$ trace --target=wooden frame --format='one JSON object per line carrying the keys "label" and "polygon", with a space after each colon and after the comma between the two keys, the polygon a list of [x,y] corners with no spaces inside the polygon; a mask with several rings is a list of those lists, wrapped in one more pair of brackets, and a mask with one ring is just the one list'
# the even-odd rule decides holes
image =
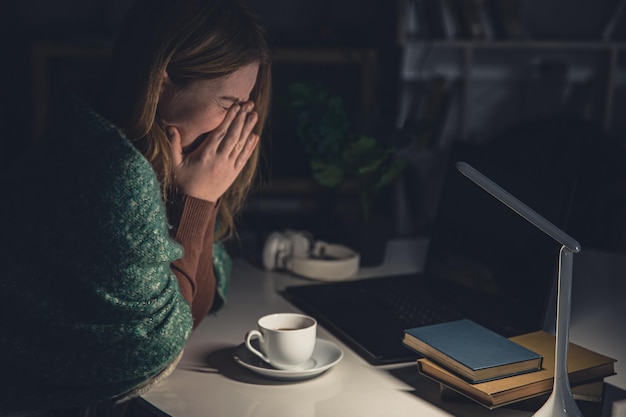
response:
{"label": "wooden frame", "polygon": [[[84,75],[75,73],[86,66],[101,65],[111,57],[111,47],[103,44],[80,44],[45,41],[36,43],[32,47],[31,51],[32,102],[32,115],[33,127],[32,134],[34,139],[38,140],[43,134],[50,105],[54,101],[56,85],[64,78],[68,77],[72,78]],[[60,74],[64,72],[74,72],[74,74]]]}

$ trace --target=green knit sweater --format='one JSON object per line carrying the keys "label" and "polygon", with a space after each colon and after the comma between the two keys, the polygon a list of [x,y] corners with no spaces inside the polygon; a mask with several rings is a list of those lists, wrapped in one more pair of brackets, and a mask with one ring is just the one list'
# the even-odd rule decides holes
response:
{"label": "green knit sweater", "polygon": [[125,138],[122,133],[77,100],[70,100],[57,129],[2,176],[2,198],[0,204],[3,226],[0,258],[0,411],[65,407],[85,404],[119,395],[150,379],[177,357],[191,333],[192,323],[189,305],[181,296],[177,281],[170,268],[170,262],[182,256],[182,248],[169,237],[164,204],[160,196],[159,184],[150,164]]}

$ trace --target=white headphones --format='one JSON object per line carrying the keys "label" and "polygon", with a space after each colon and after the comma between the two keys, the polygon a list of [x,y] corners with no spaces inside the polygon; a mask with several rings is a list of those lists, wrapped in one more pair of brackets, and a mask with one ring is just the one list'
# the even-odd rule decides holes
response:
{"label": "white headphones", "polygon": [[284,269],[307,278],[329,281],[345,279],[354,275],[358,272],[360,260],[359,254],[345,246],[336,244],[331,244],[321,241],[314,241],[309,233],[298,231],[287,230],[283,232],[273,232],[267,237],[263,250],[262,259],[264,268],[268,270]]}

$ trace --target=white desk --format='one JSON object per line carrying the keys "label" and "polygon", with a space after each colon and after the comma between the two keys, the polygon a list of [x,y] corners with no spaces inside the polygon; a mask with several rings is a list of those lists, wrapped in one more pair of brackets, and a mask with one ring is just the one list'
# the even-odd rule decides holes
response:
{"label": "white desk", "polygon": [[[528,416],[531,412],[510,408],[504,408],[491,411],[473,403],[440,402],[438,385],[418,374],[414,363],[374,368],[323,328],[319,328],[318,337],[336,342],[344,351],[344,358],[338,365],[316,378],[297,382],[282,382],[263,378],[237,364],[232,358],[232,349],[242,342],[246,331],[256,327],[256,318],[268,313],[298,310],[275,292],[285,286],[311,282],[282,273],[269,273],[235,259],[227,306],[218,315],[207,317],[193,334],[177,369],[169,378],[144,396],[149,403],[166,414],[179,417],[248,417],[340,417],[465,416]],[[616,417],[618,408],[626,413],[626,402],[618,400],[626,397],[626,329],[622,319],[606,320],[613,314],[607,307],[612,303],[618,306],[626,292],[626,279],[612,275],[612,284],[598,285],[595,277],[584,286],[578,282],[578,263],[604,261],[603,257],[582,260],[584,252],[575,256],[574,311],[572,317],[571,340],[619,359],[616,367],[618,374],[605,380],[616,388],[612,390],[619,402],[605,402],[603,415]],[[384,266],[360,271],[362,277],[415,271],[420,268],[426,246],[424,242],[391,242]],[[598,301],[602,308],[593,309],[590,302],[580,302],[578,287],[594,302]],[[608,265],[604,262],[598,276],[606,273],[618,264]],[[626,259],[622,259],[622,271],[626,272]],[[602,297],[588,295],[598,292],[605,293]]]}

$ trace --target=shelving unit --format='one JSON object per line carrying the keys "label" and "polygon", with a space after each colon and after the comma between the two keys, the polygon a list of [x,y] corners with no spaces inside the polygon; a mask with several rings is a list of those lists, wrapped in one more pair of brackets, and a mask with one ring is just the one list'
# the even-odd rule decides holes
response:
{"label": "shelving unit", "polygon": [[[617,28],[622,24],[626,2],[608,0],[599,2],[595,15],[588,8],[584,19],[580,19],[580,13],[564,10],[577,5],[562,2],[557,6],[517,0],[403,0],[403,19],[398,38],[404,53],[400,77],[404,94],[398,122],[400,128],[407,119],[418,117],[409,110],[412,97],[406,96],[413,85],[440,77],[454,84],[454,97],[441,124],[438,144],[430,144],[439,149],[447,149],[453,140],[484,141],[497,129],[526,120],[526,115],[513,105],[530,99],[532,88],[523,91],[523,82],[563,83],[561,92],[563,101],[572,93],[582,94],[582,90],[587,90],[586,103],[577,103],[586,107],[586,113],[576,115],[586,120],[596,123],[612,135],[618,137],[626,132],[626,125],[619,122],[619,115],[626,104],[626,58],[626,40],[608,41],[609,25],[614,36],[624,36]],[[569,110],[556,108],[568,104],[561,100],[542,115],[540,107],[548,103],[540,99],[533,103],[527,103],[535,117],[550,116],[552,112]],[[551,34],[545,31],[545,18],[541,10],[552,13],[552,26],[556,28],[562,26],[581,31],[577,34],[556,30]],[[493,102],[494,108],[475,111],[486,100],[505,100],[501,103]],[[479,37],[471,37],[472,24],[479,25]],[[532,31],[541,27],[536,21],[544,22],[543,30]],[[496,120],[490,120],[488,116],[495,116]],[[557,85],[545,86],[554,89]],[[487,87],[491,81],[493,89]]]}
{"label": "shelving unit", "polygon": [[[600,90],[601,101],[597,112],[592,118],[601,124],[609,133],[615,130],[616,113],[619,114],[619,106],[616,110],[616,96],[626,84],[625,43],[534,41],[455,41],[410,39],[404,46],[405,52],[401,79],[405,86],[437,76],[442,76],[452,80],[460,81],[460,88],[458,92],[462,105],[458,110],[460,114],[456,130],[457,136],[462,139],[467,139],[470,134],[467,109],[472,106],[472,82],[478,80],[499,80],[508,78],[509,82],[520,82],[520,71],[538,64],[543,60],[561,61],[568,66],[571,72],[565,81],[593,81]],[[428,56],[424,61],[419,62],[425,51]]]}
{"label": "shelving unit", "polygon": [[[397,232],[428,234],[437,209],[437,204],[447,153],[455,141],[480,145],[511,134],[517,129],[543,119],[565,120],[561,115],[588,122],[595,138],[608,137],[623,147],[626,146],[626,124],[620,116],[626,109],[626,40],[604,41],[600,30],[595,34],[590,28],[598,28],[605,24],[606,13],[617,4],[607,1],[597,5],[604,11],[595,15],[595,23],[587,25],[579,34],[556,30],[551,33],[534,33],[528,19],[522,36],[495,36],[477,39],[464,35],[426,31],[420,31],[419,18],[410,7],[428,2],[439,5],[473,1],[487,7],[497,0],[403,0],[404,14],[399,40],[403,53],[399,74],[400,106],[396,126],[413,140],[408,175],[397,188],[401,203],[409,208],[397,228]],[[524,19],[541,16],[542,23],[547,20],[541,11],[561,12],[564,22],[554,20],[553,25],[576,29],[575,22],[565,22],[566,14],[576,22],[577,14],[563,12],[571,4],[561,1],[559,6],[545,5],[538,1],[532,2],[519,1],[525,6]],[[429,19],[420,21],[428,26],[433,15],[427,15]],[[433,96],[431,91],[439,91],[440,97]]]}

